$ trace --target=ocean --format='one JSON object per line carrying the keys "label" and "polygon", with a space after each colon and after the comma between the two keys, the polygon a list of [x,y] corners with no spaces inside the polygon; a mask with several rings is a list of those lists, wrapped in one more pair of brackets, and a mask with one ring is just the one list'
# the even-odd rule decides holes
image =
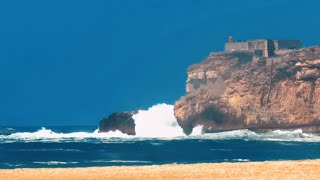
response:
{"label": "ocean", "polygon": [[152,107],[147,110],[141,110],[138,114],[134,116],[136,127],[136,136],[131,136],[123,134],[119,131],[103,133],[98,133],[97,126],[77,126],[33,127],[0,127],[0,169],[21,168],[38,168],[77,167],[108,166],[135,165],[176,164],[223,162],[235,162],[256,161],[291,160],[316,159],[320,157],[320,136],[318,135],[304,133],[299,129],[291,131],[276,130],[262,133],[257,133],[246,129],[215,133],[202,134],[202,126],[195,127],[192,134],[188,136],[184,135],[173,114],[173,105],[160,104]]}
{"label": "ocean", "polygon": [[166,164],[225,162],[259,161],[280,160],[290,160],[313,159],[320,158],[320,136],[304,134],[301,130],[289,131],[274,131],[266,133],[257,133],[247,130],[239,130],[227,132],[199,135],[187,137],[163,138],[113,137],[103,137],[103,135],[94,132],[96,127],[86,126],[81,127],[76,126],[74,127],[50,127],[46,128],[32,127],[13,127],[18,133],[0,136],[0,168],[9,168],[74,167],[109,166],[120,165],[143,165]]}

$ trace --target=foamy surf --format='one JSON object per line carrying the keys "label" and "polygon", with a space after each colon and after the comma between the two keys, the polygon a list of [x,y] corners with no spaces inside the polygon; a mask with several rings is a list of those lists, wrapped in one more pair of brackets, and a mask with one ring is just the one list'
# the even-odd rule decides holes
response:
{"label": "foamy surf", "polygon": [[292,131],[283,131],[279,130],[262,133],[257,133],[246,129],[242,130],[226,131],[227,132],[212,133],[197,135],[184,136],[168,137],[154,137],[156,136],[148,137],[131,136],[121,133],[120,131],[104,133],[99,133],[95,132],[91,133],[82,132],[64,133],[56,133],[49,129],[43,128],[35,132],[22,132],[16,133],[6,136],[0,136],[0,141],[11,142],[20,141],[18,140],[27,141],[67,141],[69,142],[86,141],[89,139],[107,140],[101,142],[116,141],[125,141],[140,140],[157,139],[161,140],[188,139],[202,139],[221,140],[240,139],[247,140],[270,141],[282,141],[305,142],[320,142],[320,136],[309,134],[303,133],[301,129],[296,130]]}
{"label": "foamy surf", "polygon": [[162,104],[158,104],[158,105],[153,106],[147,110],[139,110],[137,114],[133,115],[133,117],[132,117],[135,121],[136,126],[135,128],[137,137],[155,137],[153,138],[162,137],[174,137],[185,136],[184,132],[183,134],[183,129],[179,126],[177,121],[174,115],[173,106],[173,105]]}
{"label": "foamy surf", "polygon": [[263,141],[283,141],[302,142],[320,142],[320,136],[312,134],[302,133],[304,132],[300,129],[290,131],[282,130],[276,130],[263,133],[258,133],[245,129],[241,129],[243,130],[238,130],[222,132],[214,133],[209,133],[198,136],[191,136],[188,138],[196,138],[217,140],[232,139],[254,140]]}
{"label": "foamy surf", "polygon": [[14,133],[10,135],[6,136],[0,136],[1,138],[14,139],[24,139],[28,140],[45,139],[65,139],[72,138],[76,139],[95,138],[109,138],[113,137],[124,138],[129,137],[129,135],[124,134],[119,131],[114,131],[106,133],[98,133],[97,129],[95,131],[91,133],[86,132],[82,132],[62,133],[57,133],[51,130],[44,127],[41,128],[41,129],[35,132],[22,132]]}
{"label": "foamy surf", "polygon": [[49,161],[47,162],[33,162],[34,164],[38,164],[53,165],[60,165],[73,164],[77,164],[80,162],[68,162],[54,161]]}
{"label": "foamy surf", "polygon": [[193,129],[192,134],[188,136],[184,134],[182,129],[178,124],[173,111],[173,105],[163,104],[159,104],[153,106],[146,110],[139,110],[138,113],[133,116],[136,126],[136,136],[127,135],[119,131],[112,131],[104,133],[98,133],[98,129],[91,133],[87,132],[58,133],[44,127],[35,132],[19,132],[8,135],[0,135],[0,141],[13,142],[16,140],[31,141],[85,141],[89,139],[94,139],[105,140],[101,142],[116,141],[138,140],[155,139],[165,140],[176,139],[209,139],[216,140],[239,139],[249,140],[272,141],[286,141],[309,142],[320,142],[320,136],[303,133],[301,129],[290,131],[277,130],[264,133],[257,133],[246,129],[215,133],[202,134],[202,126],[198,126]]}

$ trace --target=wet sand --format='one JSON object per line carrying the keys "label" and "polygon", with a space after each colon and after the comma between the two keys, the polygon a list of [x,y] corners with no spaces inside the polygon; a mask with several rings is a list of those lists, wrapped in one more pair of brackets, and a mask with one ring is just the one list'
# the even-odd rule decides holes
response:
{"label": "wet sand", "polygon": [[316,160],[290,161],[247,162],[235,163],[215,163],[193,164],[175,165],[177,164],[165,165],[139,166],[122,166],[100,167],[78,168],[38,168],[31,169],[27,168],[23,169],[0,170],[0,179],[3,180],[22,180],[55,179],[87,179],[85,180],[94,179],[300,179],[320,179],[320,159]]}

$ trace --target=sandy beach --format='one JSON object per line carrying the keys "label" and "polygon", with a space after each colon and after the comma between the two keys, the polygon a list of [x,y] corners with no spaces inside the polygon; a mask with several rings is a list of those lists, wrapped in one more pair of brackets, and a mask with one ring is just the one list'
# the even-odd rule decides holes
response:
{"label": "sandy beach", "polygon": [[149,179],[153,178],[158,179],[320,179],[320,159],[317,160],[289,161],[248,162],[232,163],[213,163],[173,165],[132,166],[123,166],[101,167],[77,168],[60,168],[16,169],[0,170],[0,180],[11,180],[16,179],[20,180],[37,179],[99,179]]}

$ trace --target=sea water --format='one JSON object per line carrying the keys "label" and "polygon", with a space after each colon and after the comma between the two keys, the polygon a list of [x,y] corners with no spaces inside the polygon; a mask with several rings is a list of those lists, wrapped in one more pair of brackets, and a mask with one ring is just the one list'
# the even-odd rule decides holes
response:
{"label": "sea water", "polygon": [[98,166],[131,165],[173,164],[190,163],[231,162],[254,161],[285,160],[292,160],[313,159],[320,158],[320,136],[304,133],[299,129],[291,131],[284,131],[278,130],[262,133],[258,133],[248,130],[239,130],[206,134],[201,133],[202,126],[194,127],[193,133],[189,136],[184,135],[182,130],[178,125],[173,113],[173,105],[160,104],[152,107],[147,110],[141,110],[134,116],[136,127],[136,136],[129,136],[118,131],[103,133],[98,133],[96,126],[66,126],[44,127],[3,127],[0,129],[9,129],[15,133],[7,135],[0,135],[0,168],[12,168],[67,167],[83,167]]}

